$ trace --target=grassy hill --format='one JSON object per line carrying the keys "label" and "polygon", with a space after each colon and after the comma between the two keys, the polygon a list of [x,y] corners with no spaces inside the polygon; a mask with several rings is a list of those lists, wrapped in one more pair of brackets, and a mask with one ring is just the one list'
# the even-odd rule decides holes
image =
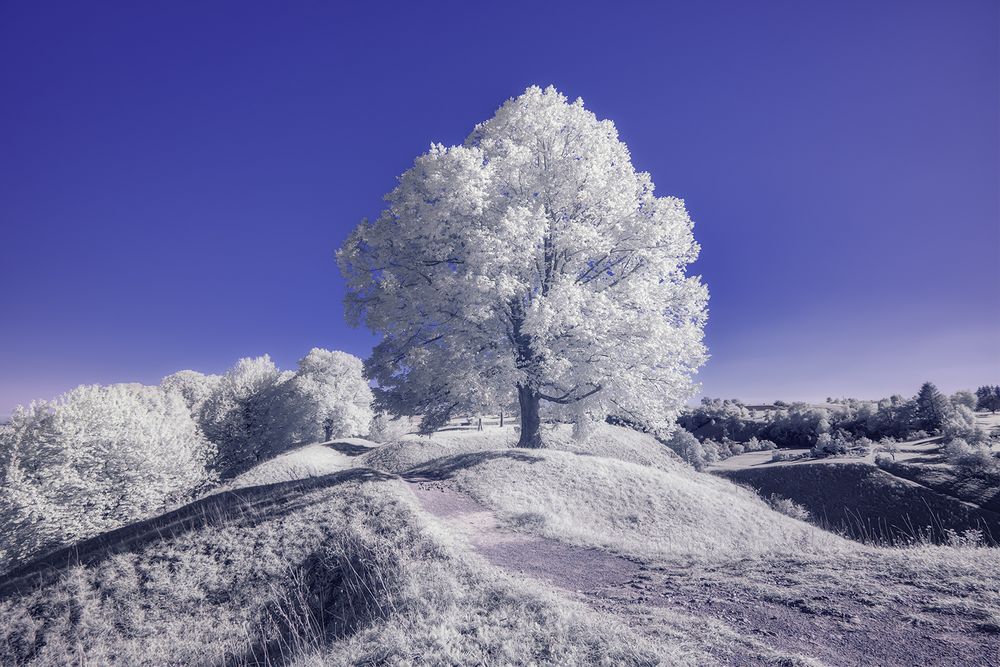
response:
{"label": "grassy hill", "polygon": [[551,450],[510,450],[511,430],[451,430],[429,437],[407,436],[379,447],[360,441],[311,445],[262,464],[218,492],[172,512],[56,552],[0,578],[0,664],[218,664],[416,664],[839,665],[875,660],[878,664],[989,664],[988,656],[1000,649],[1000,566],[992,550],[977,548],[880,549],[854,543],[775,512],[751,492],[711,475],[696,473],[647,436],[605,425],[583,442],[573,441],[563,427],[546,433]]}

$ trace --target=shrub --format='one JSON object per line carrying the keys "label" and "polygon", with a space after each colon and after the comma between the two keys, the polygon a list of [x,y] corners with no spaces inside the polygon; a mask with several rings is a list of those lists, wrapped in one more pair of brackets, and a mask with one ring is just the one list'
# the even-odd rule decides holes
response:
{"label": "shrub", "polygon": [[769,450],[774,450],[778,447],[774,442],[766,439],[760,441],[755,435],[744,445],[745,451],[749,452]]}
{"label": "shrub", "polygon": [[960,438],[955,438],[946,444],[942,449],[942,453],[946,460],[959,468],[970,472],[993,471],[1000,468],[1000,463],[987,446],[975,446]]}
{"label": "shrub", "polygon": [[[663,441],[665,445],[675,452],[686,462],[698,470],[702,470],[712,461],[717,460],[717,446],[713,443],[701,443],[686,429],[677,427],[668,439]],[[713,450],[711,454],[706,453],[707,446]]]}
{"label": "shrub", "polygon": [[152,514],[187,498],[214,480],[206,467],[215,450],[200,433],[179,393],[133,384],[105,386],[81,386],[50,402],[38,402],[14,412],[10,429],[0,436],[0,518],[6,527],[0,534],[0,567],[31,557],[42,551],[95,535]]}
{"label": "shrub", "polygon": [[802,505],[788,498],[773,493],[765,497],[761,498],[774,510],[792,518],[808,522],[811,518],[811,513]]}
{"label": "shrub", "polygon": [[824,457],[848,454],[853,444],[842,434],[832,435],[828,433],[824,433],[818,436],[816,445],[812,449],[810,453],[815,457]]}
{"label": "shrub", "polygon": [[375,414],[371,421],[368,439],[377,443],[385,443],[397,440],[410,432],[410,420],[406,417],[395,418],[388,412],[382,411]]}
{"label": "shrub", "polygon": [[942,422],[941,431],[946,440],[960,439],[972,444],[985,444],[989,438],[987,431],[977,424],[975,415],[971,409],[963,405],[959,405],[949,412]]}

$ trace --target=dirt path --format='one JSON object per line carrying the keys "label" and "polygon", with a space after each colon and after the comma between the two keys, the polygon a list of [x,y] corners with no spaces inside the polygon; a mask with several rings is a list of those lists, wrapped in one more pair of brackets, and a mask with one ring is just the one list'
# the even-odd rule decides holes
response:
{"label": "dirt path", "polygon": [[693,566],[658,566],[591,549],[504,529],[490,510],[443,482],[408,480],[409,487],[422,507],[454,533],[462,536],[490,563],[520,575],[545,581],[576,595],[593,608],[621,616],[632,626],[653,632],[662,631],[663,617],[651,612],[658,610],[710,624],[735,638],[708,646],[723,665],[827,665],[831,666],[880,665],[958,665],[986,667],[1000,665],[1000,629],[983,628],[974,618],[934,610],[934,596],[918,589],[893,588],[891,602],[845,586],[839,572],[776,559]]}
{"label": "dirt path", "polygon": [[423,508],[442,522],[453,532],[462,536],[488,561],[504,569],[548,582],[561,588],[588,595],[595,595],[625,586],[637,576],[642,566],[636,562],[596,549],[575,546],[544,538],[507,531],[500,527],[494,514],[468,496],[440,482],[409,481],[410,488]]}

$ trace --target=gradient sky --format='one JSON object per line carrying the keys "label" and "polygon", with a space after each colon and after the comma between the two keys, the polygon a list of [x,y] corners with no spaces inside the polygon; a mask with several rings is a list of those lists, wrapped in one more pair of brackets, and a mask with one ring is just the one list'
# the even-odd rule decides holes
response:
{"label": "gradient sky", "polygon": [[551,84],[616,123],[637,167],[650,172],[660,192],[686,199],[703,252],[693,271],[703,275],[712,293],[707,339],[713,357],[701,374],[705,394],[759,400],[912,394],[925,378],[948,390],[1000,382],[1000,4],[993,0],[788,2],[543,3],[356,3],[159,2],[117,3],[3,2],[0,13],[0,415],[33,398],[47,398],[81,383],[153,382],[179,368],[221,372],[239,357],[267,353],[288,368],[313,345],[367,354],[375,337],[343,322],[343,283],[331,254],[361,217],[378,215],[383,195],[430,142],[460,143],[473,126],[530,84]]}

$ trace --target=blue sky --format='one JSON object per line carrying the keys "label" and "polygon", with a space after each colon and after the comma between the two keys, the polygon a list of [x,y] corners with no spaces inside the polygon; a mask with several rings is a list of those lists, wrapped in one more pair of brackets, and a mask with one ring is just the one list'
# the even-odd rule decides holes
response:
{"label": "blue sky", "polygon": [[219,372],[241,356],[269,353],[285,368],[315,345],[366,355],[375,338],[344,323],[333,251],[361,217],[378,215],[382,195],[430,142],[457,143],[503,101],[532,84],[553,85],[616,123],[638,167],[651,173],[659,192],[685,198],[704,252],[695,266],[712,291],[707,339],[713,357],[701,374],[706,394],[760,400],[913,393],[924,378],[950,390],[1000,381],[1000,5],[993,1],[790,2],[539,3],[319,3],[5,3],[0,6],[0,397],[0,415],[30,399],[50,397],[79,383],[146,382],[182,368]]}

